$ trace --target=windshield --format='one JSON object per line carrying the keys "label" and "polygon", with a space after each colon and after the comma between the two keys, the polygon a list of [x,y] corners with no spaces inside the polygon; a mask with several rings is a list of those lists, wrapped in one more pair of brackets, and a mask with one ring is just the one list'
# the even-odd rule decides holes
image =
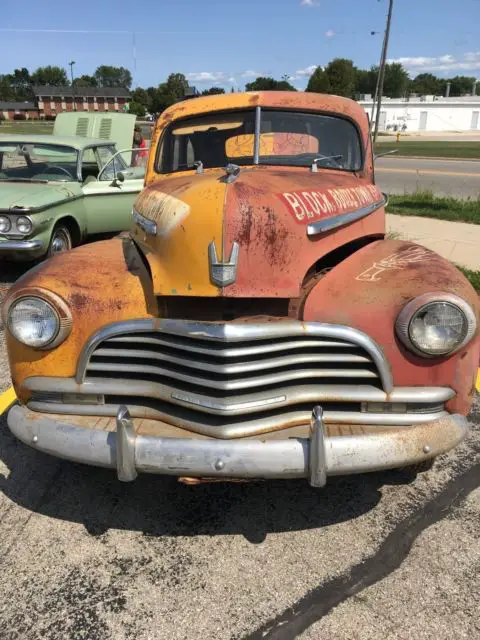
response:
{"label": "windshield", "polygon": [[255,110],[213,114],[184,120],[172,124],[165,132],[158,160],[157,170],[166,173],[194,168],[196,162],[201,162],[205,168],[223,167],[229,163],[244,165],[255,165],[255,142],[258,134],[258,164],[310,167],[314,161],[319,169],[324,168],[357,171],[362,167],[362,154],[359,134],[353,123],[340,117],[289,111],[266,110],[262,108],[259,132],[255,133]]}
{"label": "windshield", "polygon": [[67,146],[51,144],[23,143],[8,143],[0,142],[0,180],[8,180],[31,181],[37,180],[46,181],[77,181],[77,167],[78,153],[76,149]]}

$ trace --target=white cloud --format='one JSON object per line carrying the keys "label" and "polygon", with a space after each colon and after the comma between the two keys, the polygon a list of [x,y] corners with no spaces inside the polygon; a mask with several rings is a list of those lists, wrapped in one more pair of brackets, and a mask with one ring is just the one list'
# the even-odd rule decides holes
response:
{"label": "white cloud", "polygon": [[241,74],[241,77],[246,78],[256,78],[262,76],[262,74],[263,73],[252,70],[247,70]]}
{"label": "white cloud", "polygon": [[188,81],[198,82],[202,83],[203,82],[220,82],[225,80],[225,72],[208,72],[202,71],[204,72],[196,72],[188,73],[186,77]]}
{"label": "white cloud", "polygon": [[470,71],[480,69],[480,51],[475,52],[467,52],[458,58],[450,54],[446,54],[438,57],[427,57],[423,56],[413,57],[402,57],[388,60],[389,63],[395,62],[400,63],[410,71],[416,74],[421,72],[460,71]]}
{"label": "white cloud", "polygon": [[330,29],[325,32],[325,36],[328,38],[334,37],[333,36],[335,35],[335,32],[331,29]]}
{"label": "white cloud", "polygon": [[318,65],[311,65],[305,68],[297,70],[295,75],[298,77],[307,77],[311,76],[314,72]]}
{"label": "white cloud", "polygon": [[302,5],[300,6],[313,7],[317,6],[320,4],[318,0],[301,0],[300,4]]}

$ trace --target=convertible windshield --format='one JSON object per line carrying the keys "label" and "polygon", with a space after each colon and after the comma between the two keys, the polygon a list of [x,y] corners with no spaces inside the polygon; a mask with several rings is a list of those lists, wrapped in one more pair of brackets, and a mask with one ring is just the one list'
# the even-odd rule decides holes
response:
{"label": "convertible windshield", "polygon": [[33,180],[50,181],[72,181],[77,180],[77,169],[78,151],[72,147],[52,144],[22,143],[0,143],[0,180],[10,180],[29,181]]}
{"label": "convertible windshield", "polygon": [[[308,167],[315,163],[318,169],[325,168],[353,171],[359,170],[362,165],[362,155],[359,134],[353,123],[341,117],[300,112],[261,109],[259,130],[255,126],[255,110],[212,114],[184,120],[174,123],[165,131],[157,168],[162,174],[196,168],[196,163],[201,162],[204,168],[223,167],[229,163],[241,165],[263,164]],[[259,156],[255,155],[256,142]]]}

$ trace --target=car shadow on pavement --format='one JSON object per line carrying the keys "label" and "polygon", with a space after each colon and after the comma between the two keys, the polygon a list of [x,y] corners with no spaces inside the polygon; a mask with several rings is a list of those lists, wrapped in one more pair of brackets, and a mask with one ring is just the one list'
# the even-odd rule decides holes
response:
{"label": "car shadow on pavement", "polygon": [[62,461],[35,451],[19,442],[11,435],[4,416],[0,421],[0,460],[8,470],[8,474],[0,475],[0,490],[12,501],[27,510],[58,519],[83,524],[91,535],[101,535],[111,529],[139,531],[148,536],[188,536],[241,534],[252,543],[262,542],[269,533],[303,530],[328,526],[358,517],[374,508],[381,500],[381,487],[386,484],[411,482],[412,478],[407,472],[374,473],[340,478],[330,478],[326,488],[314,490],[305,480],[276,481],[245,483],[217,483],[188,486],[178,483],[175,478],[147,475],[139,476],[135,482],[126,484],[118,482],[113,471]]}

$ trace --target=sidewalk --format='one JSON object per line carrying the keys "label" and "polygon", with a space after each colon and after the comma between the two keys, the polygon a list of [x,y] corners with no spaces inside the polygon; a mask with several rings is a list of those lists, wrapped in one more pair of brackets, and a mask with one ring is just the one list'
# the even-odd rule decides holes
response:
{"label": "sidewalk", "polygon": [[480,271],[480,225],[475,225],[458,222],[452,222],[421,217],[387,214],[387,232],[397,234],[402,239],[414,241],[436,252],[451,261],[469,269]]}

